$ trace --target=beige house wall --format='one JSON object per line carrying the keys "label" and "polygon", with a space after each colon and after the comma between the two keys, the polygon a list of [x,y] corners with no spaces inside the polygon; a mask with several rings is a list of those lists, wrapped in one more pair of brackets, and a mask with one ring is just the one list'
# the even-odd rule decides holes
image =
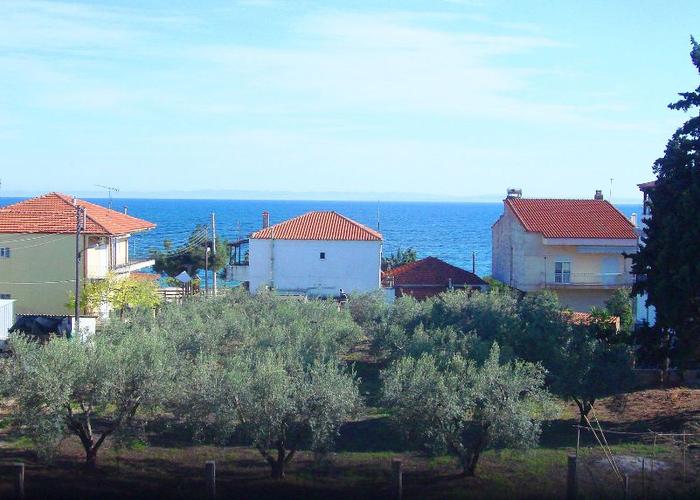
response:
{"label": "beige house wall", "polygon": [[[636,246],[636,241],[604,240],[587,241],[568,244],[548,244],[551,240],[546,241],[541,234],[527,232],[509,207],[504,204],[504,213],[492,228],[492,271],[493,277],[513,287],[525,292],[541,290],[547,288],[551,289],[558,295],[560,302],[576,311],[587,312],[594,306],[602,306],[610,297],[616,288],[633,285],[633,277],[630,273],[630,263],[621,255],[624,250]],[[555,264],[558,260],[571,262],[571,284],[555,284]]]}

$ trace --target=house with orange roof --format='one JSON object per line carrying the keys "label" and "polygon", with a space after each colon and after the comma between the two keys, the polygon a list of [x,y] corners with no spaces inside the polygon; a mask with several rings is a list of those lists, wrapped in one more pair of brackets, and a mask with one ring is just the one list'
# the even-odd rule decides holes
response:
{"label": "house with orange roof", "polygon": [[79,270],[81,283],[105,278],[110,272],[125,276],[132,272],[153,265],[154,260],[132,260],[129,255],[129,238],[134,233],[155,228],[153,223],[70,196],[58,193],[49,193],[0,208],[0,299],[14,299],[16,314],[45,314],[64,315],[68,312],[66,306],[75,287],[76,235],[79,208],[83,209],[81,234],[78,243],[80,258]]}
{"label": "house with orange roof", "polygon": [[[334,211],[313,211],[274,225],[269,225],[269,213],[264,212],[262,228],[245,239],[233,245],[231,264],[228,268],[228,276],[232,279],[246,283],[252,293],[264,288],[271,288],[279,293],[320,297],[334,297],[340,294],[341,289],[346,293],[362,293],[380,289],[381,271],[382,234]],[[248,245],[247,252],[242,249]]]}
{"label": "house with orange roof", "polygon": [[390,290],[395,298],[403,296],[410,296],[420,300],[437,295],[446,291],[455,289],[466,290],[488,290],[488,284],[477,275],[435,257],[430,256],[419,260],[402,265],[384,272],[382,276],[382,283],[384,288]]}
{"label": "house with orange roof", "polygon": [[492,271],[493,277],[525,293],[545,289],[553,289],[562,304],[577,312],[589,312],[593,306],[603,306],[617,288],[632,286],[634,278],[631,272],[631,262],[623,255],[637,252],[638,236],[634,223],[602,197],[602,191],[597,191],[593,199],[522,199],[520,190],[509,190],[509,195],[504,201],[504,212],[492,228]]}

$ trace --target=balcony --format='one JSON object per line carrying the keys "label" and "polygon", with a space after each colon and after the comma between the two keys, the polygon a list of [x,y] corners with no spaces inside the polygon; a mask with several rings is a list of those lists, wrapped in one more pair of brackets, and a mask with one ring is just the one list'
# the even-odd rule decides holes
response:
{"label": "balcony", "polygon": [[141,259],[139,260],[133,260],[126,263],[115,266],[112,270],[114,273],[121,274],[129,273],[153,266],[155,263],[155,259]]}
{"label": "balcony", "polygon": [[630,286],[634,283],[634,276],[628,273],[616,272],[618,273],[565,273],[548,275],[546,280],[543,284],[549,288],[614,288]]}

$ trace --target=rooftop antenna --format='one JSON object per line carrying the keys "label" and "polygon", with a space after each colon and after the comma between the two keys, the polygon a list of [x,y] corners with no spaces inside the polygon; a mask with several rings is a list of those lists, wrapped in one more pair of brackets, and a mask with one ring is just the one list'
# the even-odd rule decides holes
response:
{"label": "rooftop antenna", "polygon": [[100,187],[107,190],[108,192],[108,199],[109,197],[108,207],[111,211],[112,207],[112,192],[120,192],[119,188],[115,187],[106,186],[106,185],[95,184],[95,186]]}
{"label": "rooftop antenna", "polygon": [[380,202],[378,199],[377,204],[377,232],[380,232]]}
{"label": "rooftop antenna", "polygon": [[610,178],[610,184],[609,199],[610,203],[612,200],[612,190],[614,178]]}

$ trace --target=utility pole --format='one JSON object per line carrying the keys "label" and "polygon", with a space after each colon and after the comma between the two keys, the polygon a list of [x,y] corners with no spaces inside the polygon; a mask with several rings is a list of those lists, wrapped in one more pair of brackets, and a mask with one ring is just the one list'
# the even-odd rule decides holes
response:
{"label": "utility pole", "polygon": [[76,204],[76,229],[75,252],[75,318],[74,322],[75,330],[79,336],[80,328],[80,266],[81,258],[80,241],[81,231],[84,230],[84,225],[85,209]]}
{"label": "utility pole", "polygon": [[472,253],[472,273],[475,274],[476,270],[476,253],[474,250]]}
{"label": "utility pole", "polygon": [[205,297],[209,297],[208,271],[209,255],[210,250],[209,245],[209,241],[206,241],[205,244]]}
{"label": "utility pole", "polygon": [[215,214],[213,211],[211,216],[212,232],[212,254],[214,259],[213,278],[213,296],[216,297],[217,295],[217,282],[216,259],[216,225]]}

